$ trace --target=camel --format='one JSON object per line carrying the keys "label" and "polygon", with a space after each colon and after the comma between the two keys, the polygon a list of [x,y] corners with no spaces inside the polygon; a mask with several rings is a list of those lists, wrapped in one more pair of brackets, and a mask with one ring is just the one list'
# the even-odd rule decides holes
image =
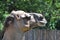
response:
{"label": "camel", "polygon": [[[4,25],[4,32],[5,30],[4,35],[2,40],[23,40],[23,38],[26,32],[34,28],[34,27],[41,26],[45,26],[45,25],[47,22],[45,18],[44,18],[42,14],[37,15],[36,13],[31,14],[33,13],[28,13],[20,10],[18,11],[12,11],[10,15],[6,18]],[[40,18],[40,16],[41,16],[41,17]],[[37,20],[37,18],[38,18],[38,19]]]}

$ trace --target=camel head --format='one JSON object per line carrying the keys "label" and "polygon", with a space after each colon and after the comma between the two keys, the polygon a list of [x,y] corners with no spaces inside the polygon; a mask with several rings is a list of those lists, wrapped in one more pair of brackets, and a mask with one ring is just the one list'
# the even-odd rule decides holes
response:
{"label": "camel head", "polygon": [[45,27],[45,26],[47,22],[47,21],[43,15],[38,13],[29,13],[31,16],[31,20],[33,20],[35,22],[30,24],[32,25],[31,28],[33,25],[33,29],[35,27],[41,26],[39,27]]}
{"label": "camel head", "polygon": [[6,27],[12,24],[15,28],[20,30],[21,31],[25,32],[35,27],[40,26],[45,26],[45,25],[47,22],[45,18],[42,14],[32,13],[27,13],[23,11],[19,10],[20,11],[12,11],[10,15],[10,16],[7,17],[5,23],[5,25]]}

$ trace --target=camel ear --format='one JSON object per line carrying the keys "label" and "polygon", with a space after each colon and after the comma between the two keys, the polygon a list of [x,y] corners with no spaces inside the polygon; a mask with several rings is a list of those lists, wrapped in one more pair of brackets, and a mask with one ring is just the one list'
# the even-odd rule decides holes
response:
{"label": "camel ear", "polygon": [[8,27],[8,26],[14,22],[14,17],[12,16],[8,16],[5,21],[4,24],[4,26]]}

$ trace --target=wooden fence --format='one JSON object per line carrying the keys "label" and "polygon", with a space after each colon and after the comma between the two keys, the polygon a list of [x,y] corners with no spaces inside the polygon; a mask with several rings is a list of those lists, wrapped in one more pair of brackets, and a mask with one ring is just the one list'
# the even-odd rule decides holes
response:
{"label": "wooden fence", "polygon": [[[37,30],[33,29],[35,30],[31,30],[27,32],[24,39],[22,40],[60,40],[60,30],[41,30],[35,29]],[[2,37],[0,37],[0,40],[2,40]]]}
{"label": "wooden fence", "polygon": [[36,29],[38,30],[32,30],[27,32],[25,36],[25,40],[60,40],[60,30],[40,30]]}

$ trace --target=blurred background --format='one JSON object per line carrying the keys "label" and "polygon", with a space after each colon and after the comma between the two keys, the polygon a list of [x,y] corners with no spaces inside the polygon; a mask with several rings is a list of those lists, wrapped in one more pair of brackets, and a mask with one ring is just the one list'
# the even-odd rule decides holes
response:
{"label": "blurred background", "polygon": [[[26,12],[33,12],[40,13],[44,15],[48,22],[45,28],[46,29],[54,30],[52,29],[56,30],[54,29],[60,30],[60,0],[0,0],[0,33],[2,32],[4,26],[3,25],[5,18],[9,15],[12,10],[22,10]],[[2,34],[0,34],[0,35],[1,35]],[[1,38],[1,37],[0,36],[0,38]]]}

